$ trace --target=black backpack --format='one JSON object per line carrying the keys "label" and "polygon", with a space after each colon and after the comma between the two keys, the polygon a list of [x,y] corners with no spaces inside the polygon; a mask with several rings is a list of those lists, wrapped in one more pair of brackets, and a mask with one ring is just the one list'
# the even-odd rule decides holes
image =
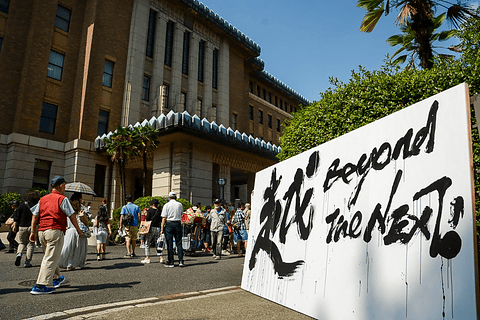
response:
{"label": "black backpack", "polygon": [[124,215],[122,220],[122,224],[125,226],[130,226],[133,222],[134,218],[132,214],[130,212],[126,206],[124,206],[127,212],[128,213]]}

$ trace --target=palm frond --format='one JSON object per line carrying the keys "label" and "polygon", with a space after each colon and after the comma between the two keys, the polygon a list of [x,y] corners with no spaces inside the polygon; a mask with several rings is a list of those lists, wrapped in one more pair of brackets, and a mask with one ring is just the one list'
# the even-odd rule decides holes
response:
{"label": "palm frond", "polygon": [[469,7],[463,6],[460,4],[454,4],[448,8],[446,18],[457,28],[458,28],[460,24],[467,21],[472,17],[477,17],[476,12],[472,9]]}
{"label": "palm frond", "polygon": [[366,33],[372,32],[384,12],[384,8],[382,3],[381,7],[372,11],[368,11],[365,15],[362,22],[360,29],[361,32],[368,32]]}
{"label": "palm frond", "polygon": [[368,11],[372,11],[378,8],[380,5],[384,0],[358,0],[357,5],[357,7],[363,8],[367,10]]}

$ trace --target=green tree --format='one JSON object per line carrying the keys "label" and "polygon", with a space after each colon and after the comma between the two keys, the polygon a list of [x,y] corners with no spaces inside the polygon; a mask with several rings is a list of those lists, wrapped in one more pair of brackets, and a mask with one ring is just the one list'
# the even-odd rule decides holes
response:
{"label": "green tree", "polygon": [[116,163],[120,176],[121,200],[122,205],[126,196],[125,184],[126,180],[126,162],[129,158],[133,156],[138,155],[138,150],[135,143],[136,139],[136,133],[132,128],[128,127],[123,128],[123,127],[118,126],[116,130],[111,137],[105,139],[106,145],[106,149],[111,157],[112,162]]}
{"label": "green tree", "polygon": [[[418,64],[419,58],[418,54],[419,50],[417,43],[415,41],[415,34],[410,23],[406,23],[408,24],[400,26],[401,34],[392,36],[387,39],[387,43],[391,46],[400,46],[400,48],[393,54],[392,59],[404,51],[408,52],[397,57],[392,63],[402,64],[408,59],[407,67],[411,68]],[[438,29],[442,24],[445,19],[446,14],[444,13],[432,19],[433,25],[433,31],[431,35],[430,43],[432,44],[432,51],[435,56],[442,57],[447,56],[438,54],[434,49],[437,48],[442,48],[444,47],[434,46],[432,42],[438,41],[442,42],[448,40],[456,34],[456,30],[445,30],[437,33]]]}
{"label": "green tree", "polygon": [[147,195],[146,194],[147,178],[147,157],[148,151],[152,148],[157,148],[156,141],[157,137],[158,139],[158,134],[157,130],[153,128],[149,125],[146,126],[142,126],[134,127],[135,139],[134,143],[136,148],[137,148],[138,152],[142,157],[143,163],[143,196]]}
{"label": "green tree", "polygon": [[357,6],[363,8],[367,11],[363,19],[360,30],[364,32],[371,32],[374,28],[383,14],[388,15],[392,9],[398,9],[399,13],[396,20],[397,25],[410,25],[414,38],[416,48],[420,62],[420,66],[425,69],[429,69],[433,67],[434,59],[432,44],[431,43],[434,30],[434,12],[438,9],[446,9],[446,18],[455,26],[466,21],[471,17],[475,16],[475,12],[469,7],[460,3],[453,3],[442,0],[367,0],[358,0]]}

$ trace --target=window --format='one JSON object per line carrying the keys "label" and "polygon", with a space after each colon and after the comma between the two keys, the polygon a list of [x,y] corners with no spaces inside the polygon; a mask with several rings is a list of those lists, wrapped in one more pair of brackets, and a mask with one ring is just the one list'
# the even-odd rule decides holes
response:
{"label": "window", "polygon": [[271,92],[268,92],[268,101],[271,105],[272,101],[272,96]]}
{"label": "window", "polygon": [[261,95],[261,89],[259,85],[257,85],[257,96],[260,97]]}
{"label": "window", "polygon": [[114,63],[110,61],[106,60],[105,60],[103,76],[102,85],[110,88],[112,87],[113,71],[114,67]]}
{"label": "window", "polygon": [[250,120],[254,120],[254,107],[250,105],[249,108],[249,118]]}
{"label": "window", "polygon": [[0,12],[4,12],[4,13],[8,14],[9,4],[10,0],[0,0]]}
{"label": "window", "polygon": [[172,59],[173,47],[174,27],[174,22],[168,20],[166,33],[165,53],[165,59],[164,64],[170,67],[172,66]]}
{"label": "window", "polygon": [[204,80],[204,70],[205,50],[205,41],[200,41],[199,46],[198,68],[198,81],[203,82]]}
{"label": "window", "polygon": [[67,8],[60,5],[58,5],[57,8],[56,16],[55,21],[55,27],[64,31],[67,32],[69,31],[69,25],[71,17],[71,10],[67,9]]}
{"label": "window", "polygon": [[214,49],[213,54],[213,66],[212,83],[212,87],[215,89],[217,89],[218,81],[218,61],[219,51],[218,49]]}
{"label": "window", "polygon": [[155,33],[157,16],[157,12],[154,10],[150,9],[148,26],[147,37],[146,52],[146,56],[152,58],[154,57],[154,45]]}
{"label": "window", "polygon": [[197,114],[201,119],[203,112],[203,101],[202,99],[198,99],[197,102],[197,110],[198,114]]}
{"label": "window", "polygon": [[[280,109],[284,110],[283,109],[283,101],[284,100],[280,99]],[[286,112],[286,109],[285,110]]]}
{"label": "window", "polygon": [[4,38],[0,37],[0,53],[1,53],[3,41],[3,39]]}
{"label": "window", "polygon": [[49,183],[50,179],[50,171],[52,162],[50,161],[43,160],[39,159],[35,159],[34,172],[33,177],[32,188],[38,187],[43,189],[48,190]]}
{"label": "window", "polygon": [[253,94],[254,92],[254,86],[252,81],[249,81],[249,92]]}
{"label": "window", "polygon": [[272,115],[268,114],[270,115],[267,115],[267,123],[269,128],[272,128]]}
{"label": "window", "polygon": [[278,98],[279,97],[275,96],[275,106],[278,107]]}
{"label": "window", "polygon": [[181,102],[183,105],[183,111],[186,111],[187,99],[187,93],[185,92],[181,92]]}
{"label": "window", "polygon": [[150,89],[150,77],[146,75],[144,75],[143,82],[142,96],[142,100],[147,101],[149,101]]}
{"label": "window", "polygon": [[237,119],[237,114],[232,114],[232,130],[234,130],[234,132],[237,128],[236,129]]}
{"label": "window", "polygon": [[52,50],[50,53],[49,64],[48,63],[47,75],[48,77],[61,81],[64,61],[64,55],[55,51]]}
{"label": "window", "polygon": [[184,32],[183,50],[182,65],[182,73],[186,75],[188,75],[189,61],[190,41],[190,32]]}
{"label": "window", "polygon": [[266,93],[266,89],[263,89],[263,99],[266,100],[267,100]]}
{"label": "window", "polygon": [[258,122],[261,124],[263,124],[263,112],[264,111],[260,110],[258,112]]}
{"label": "window", "polygon": [[104,165],[96,164],[95,169],[94,190],[94,191],[98,197],[103,197],[104,195],[105,186],[106,166]]}
{"label": "window", "polygon": [[163,104],[164,108],[168,108],[169,94],[169,87],[168,85],[164,85],[163,88]]}
{"label": "window", "polygon": [[276,128],[277,132],[280,132],[280,128],[281,124],[280,119],[277,118],[276,121]]}
{"label": "window", "polygon": [[99,115],[99,116],[97,128],[97,136],[102,136],[102,135],[107,133],[108,131],[109,112],[104,110],[101,110],[100,108]]}
{"label": "window", "polygon": [[47,133],[54,134],[56,121],[57,111],[58,106],[44,102],[42,106],[41,114],[39,131]]}

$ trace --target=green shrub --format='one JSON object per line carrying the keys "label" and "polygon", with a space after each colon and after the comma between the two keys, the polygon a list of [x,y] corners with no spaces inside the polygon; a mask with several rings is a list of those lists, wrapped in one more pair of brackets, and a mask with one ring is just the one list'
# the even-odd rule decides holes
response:
{"label": "green shrub", "polygon": [[6,195],[0,196],[0,221],[3,222],[7,219],[13,214],[13,210],[9,204],[12,200],[16,199],[20,201],[22,201],[21,195],[17,193],[13,192],[9,193],[4,194]]}

